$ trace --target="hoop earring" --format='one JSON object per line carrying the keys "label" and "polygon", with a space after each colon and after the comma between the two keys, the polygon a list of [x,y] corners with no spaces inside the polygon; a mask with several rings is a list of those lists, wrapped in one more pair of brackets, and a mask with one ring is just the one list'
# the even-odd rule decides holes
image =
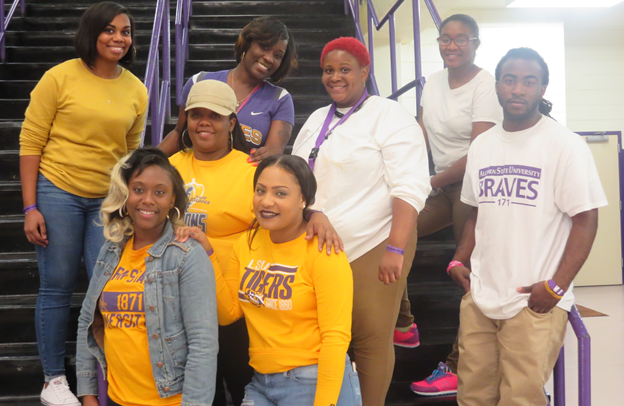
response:
{"label": "hoop earring", "polygon": [[182,144],[185,149],[190,149],[193,147],[188,147],[185,142],[185,132],[188,136],[188,132],[186,128],[181,135]]}
{"label": "hoop earring", "polygon": [[125,215],[122,210],[123,209],[125,208],[125,204],[124,206],[120,207],[118,211],[121,218],[124,218],[127,213],[127,211]]}
{"label": "hoop earring", "polygon": [[230,134],[230,149],[233,149],[233,132],[230,131],[229,136]]}
{"label": "hoop earring", "polygon": [[136,58],[137,52],[136,48],[133,44],[132,48],[133,50],[133,59]]}
{"label": "hoop earring", "polygon": [[241,55],[241,62],[243,60],[246,54],[246,53],[244,50]]}
{"label": "hoop earring", "polygon": [[181,216],[180,211],[175,205],[173,209],[175,209],[177,214],[177,216],[176,221],[181,219]]}

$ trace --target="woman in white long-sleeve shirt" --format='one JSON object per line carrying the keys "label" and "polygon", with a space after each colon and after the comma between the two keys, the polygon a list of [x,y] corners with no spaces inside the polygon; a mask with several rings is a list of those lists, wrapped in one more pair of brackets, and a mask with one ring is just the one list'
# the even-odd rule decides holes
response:
{"label": "woman in white long-sleeve shirt", "polygon": [[298,135],[292,153],[309,160],[318,183],[317,200],[313,208],[325,212],[343,240],[347,256],[353,269],[354,289],[352,344],[360,378],[364,406],[380,406],[384,404],[394,365],[393,332],[402,294],[415,252],[417,239],[416,228],[418,213],[423,207],[430,190],[427,155],[423,134],[414,117],[404,108],[396,102],[368,94],[365,85],[369,72],[370,58],[364,45],[353,38],[339,38],[328,43],[322,52],[323,84],[334,102],[312,114]]}

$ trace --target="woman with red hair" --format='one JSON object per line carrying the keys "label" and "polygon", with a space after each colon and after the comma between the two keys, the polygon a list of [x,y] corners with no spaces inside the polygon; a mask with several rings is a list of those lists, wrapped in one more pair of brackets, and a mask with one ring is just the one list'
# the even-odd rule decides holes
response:
{"label": "woman with red hair", "polygon": [[314,112],[307,121],[298,135],[292,153],[308,160],[318,183],[318,187],[314,209],[323,210],[342,238],[347,256],[353,271],[354,293],[352,332],[352,345],[361,385],[363,406],[380,406],[384,404],[394,365],[393,331],[406,281],[415,252],[417,239],[416,226],[418,212],[423,208],[430,189],[427,154],[423,134],[414,117],[397,102],[368,94],[366,86],[370,65],[370,58],[366,47],[354,38],[338,38],[328,43],[321,54],[322,82],[334,103]]}

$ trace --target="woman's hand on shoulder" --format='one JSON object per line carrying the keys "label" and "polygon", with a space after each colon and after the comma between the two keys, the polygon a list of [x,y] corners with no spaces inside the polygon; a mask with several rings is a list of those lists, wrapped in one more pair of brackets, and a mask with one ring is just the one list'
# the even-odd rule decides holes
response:
{"label": "woman's hand on shoulder", "polygon": [[47,234],[46,230],[45,221],[43,215],[36,209],[30,211],[26,214],[24,226],[24,230],[28,241],[34,244],[39,245],[45,248],[48,244]]}
{"label": "woman's hand on shoulder", "polygon": [[338,253],[344,250],[344,246],[340,237],[325,214],[318,211],[314,211],[309,216],[306,232],[305,240],[311,240],[315,234],[318,236],[319,251],[323,251],[323,245],[326,244],[327,248],[327,254],[330,255],[333,246],[335,252]]}
{"label": "woman's hand on shoulder", "polygon": [[379,272],[378,277],[380,281],[387,285],[389,285],[399,280],[401,276],[401,273],[404,259],[403,255],[388,251],[386,251],[383,256],[381,263],[379,267]]}
{"label": "woman's hand on shoulder", "polygon": [[181,243],[185,242],[190,238],[196,239],[207,252],[213,249],[205,234],[202,230],[197,227],[178,227],[175,231],[176,236],[174,240]]}

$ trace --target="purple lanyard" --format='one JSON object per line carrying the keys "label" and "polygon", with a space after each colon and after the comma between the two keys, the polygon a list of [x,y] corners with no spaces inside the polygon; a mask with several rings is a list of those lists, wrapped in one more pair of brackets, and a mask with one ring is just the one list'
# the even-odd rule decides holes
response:
{"label": "purple lanyard", "polygon": [[311,151],[309,158],[309,166],[313,171],[315,162],[318,155],[319,149],[322,144],[333,131],[338,126],[348,119],[350,115],[358,109],[368,96],[366,87],[363,94],[357,103],[329,130],[329,126],[336,112],[337,107],[335,102],[333,102],[319,134],[316,140],[315,147]]}

